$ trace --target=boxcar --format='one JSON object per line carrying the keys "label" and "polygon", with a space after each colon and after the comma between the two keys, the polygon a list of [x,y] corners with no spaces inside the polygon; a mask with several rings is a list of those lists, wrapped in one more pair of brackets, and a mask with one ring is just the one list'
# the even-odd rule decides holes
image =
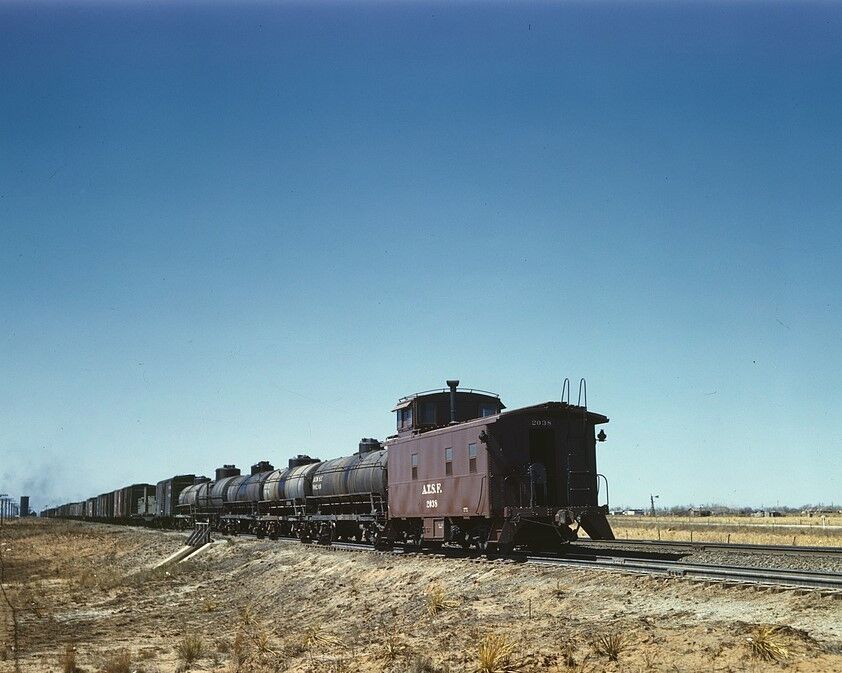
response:
{"label": "boxcar", "polygon": [[155,504],[155,516],[160,519],[170,518],[176,514],[176,510],[179,500],[179,496],[184,489],[194,484],[196,479],[195,475],[192,474],[188,475],[178,475],[161,481],[156,485]]}

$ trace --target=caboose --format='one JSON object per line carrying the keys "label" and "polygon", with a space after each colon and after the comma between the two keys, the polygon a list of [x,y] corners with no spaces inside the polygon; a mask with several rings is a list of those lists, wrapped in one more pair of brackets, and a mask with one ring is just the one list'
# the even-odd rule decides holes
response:
{"label": "caboose", "polygon": [[397,434],[387,439],[388,459],[388,522],[384,538],[434,546],[448,542],[505,552],[520,544],[534,548],[551,547],[576,538],[580,526],[592,539],[614,539],[606,517],[608,506],[598,504],[599,481],[605,478],[596,471],[596,444],[605,438],[604,431],[596,435],[595,426],[607,423],[609,418],[578,405],[554,401],[507,411],[498,395],[484,391],[458,388],[458,381],[447,381],[449,388],[419,393],[401,399],[393,410],[397,418]]}

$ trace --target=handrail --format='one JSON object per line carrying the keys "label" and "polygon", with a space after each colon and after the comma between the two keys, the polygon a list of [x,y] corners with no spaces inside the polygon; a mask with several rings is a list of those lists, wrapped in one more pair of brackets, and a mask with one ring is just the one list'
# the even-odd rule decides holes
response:
{"label": "handrail", "polygon": [[[569,407],[570,401],[570,390],[571,384],[569,378],[565,377],[563,384],[560,400],[563,403],[566,403]],[[565,402],[565,390],[567,394],[567,398]]]}
{"label": "handrail", "polygon": [[584,391],[584,408],[587,408],[587,391],[586,380],[583,378],[581,378],[579,384],[579,397],[577,406],[583,407],[582,403],[583,393]]}
{"label": "handrail", "polygon": [[597,505],[599,505],[599,495],[600,487],[599,489],[600,477],[605,483],[605,487],[606,499],[605,506],[607,507],[609,504],[609,492],[608,479],[604,474],[598,473],[596,474],[597,500]]}
{"label": "handrail", "polygon": [[[440,389],[432,389],[414,393],[403,397],[399,398],[398,403],[402,403],[410,400],[422,395],[425,395],[435,393],[450,393],[450,388],[442,388]],[[455,392],[474,393],[488,395],[499,399],[499,394],[492,392],[479,389],[465,388],[457,388]]]}

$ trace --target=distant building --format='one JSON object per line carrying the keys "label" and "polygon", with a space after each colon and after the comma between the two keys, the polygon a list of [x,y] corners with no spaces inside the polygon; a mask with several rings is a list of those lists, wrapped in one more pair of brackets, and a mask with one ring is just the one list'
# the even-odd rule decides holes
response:
{"label": "distant building", "polygon": [[628,516],[640,516],[644,515],[644,509],[627,509],[622,512],[623,515]]}
{"label": "distant building", "polygon": [[809,518],[831,515],[835,514],[834,510],[826,509],[812,509],[808,510],[804,510],[801,512],[802,516],[811,517]]}
{"label": "distant building", "polygon": [[785,516],[781,512],[773,510],[760,510],[752,513],[751,517],[760,518],[773,518]]}
{"label": "distant building", "polygon": [[712,515],[712,511],[707,509],[695,508],[689,508],[689,516],[694,517],[709,517]]}

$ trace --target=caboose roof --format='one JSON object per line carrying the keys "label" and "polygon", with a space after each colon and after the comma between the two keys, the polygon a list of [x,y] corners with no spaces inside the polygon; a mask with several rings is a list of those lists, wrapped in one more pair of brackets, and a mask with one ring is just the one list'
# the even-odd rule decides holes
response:
{"label": "caboose roof", "polygon": [[[511,417],[517,415],[527,415],[531,413],[541,413],[565,411],[571,415],[580,416],[584,414],[588,420],[597,425],[609,422],[609,418],[604,415],[587,410],[587,408],[556,401],[548,401],[538,404],[509,410],[496,414],[468,420],[451,425],[443,426],[429,431],[423,436],[434,436],[440,434],[452,432],[467,427],[491,424],[504,417]],[[404,439],[416,439],[418,435],[397,435],[387,438],[389,444],[396,443]]]}
{"label": "caboose roof", "polygon": [[[446,388],[434,389],[419,392],[400,398],[397,404],[391,410],[392,412],[409,407],[415,399],[426,397],[441,395],[450,395],[450,389]],[[470,394],[482,397],[492,398],[498,401],[500,408],[505,408],[498,394],[491,392],[478,389],[462,388],[457,388],[456,392],[462,394]]]}
{"label": "caboose roof", "polygon": [[566,411],[572,415],[580,415],[585,414],[588,420],[596,424],[603,424],[609,422],[609,418],[601,414],[587,410],[586,407],[579,406],[556,401],[549,401],[540,404],[514,409],[504,412],[500,415],[526,414],[530,413],[556,411]]}

